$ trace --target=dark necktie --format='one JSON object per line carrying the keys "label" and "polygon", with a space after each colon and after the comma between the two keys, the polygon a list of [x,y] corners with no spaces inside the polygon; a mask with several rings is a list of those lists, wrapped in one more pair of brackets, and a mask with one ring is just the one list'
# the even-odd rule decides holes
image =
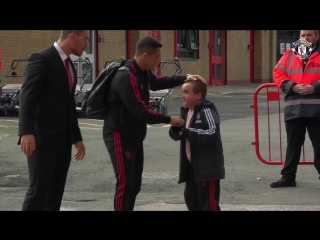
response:
{"label": "dark necktie", "polygon": [[69,90],[70,94],[72,93],[72,89],[73,85],[72,76],[70,68],[70,57],[68,57],[67,59],[66,57],[65,64],[69,80]]}

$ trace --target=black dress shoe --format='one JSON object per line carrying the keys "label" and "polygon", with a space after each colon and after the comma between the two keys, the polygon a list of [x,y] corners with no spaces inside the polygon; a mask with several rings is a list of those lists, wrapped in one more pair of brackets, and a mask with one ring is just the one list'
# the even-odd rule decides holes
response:
{"label": "black dress shoe", "polygon": [[296,185],[296,181],[291,181],[284,179],[280,179],[275,181],[271,183],[270,182],[270,187],[273,188],[289,187],[295,187]]}

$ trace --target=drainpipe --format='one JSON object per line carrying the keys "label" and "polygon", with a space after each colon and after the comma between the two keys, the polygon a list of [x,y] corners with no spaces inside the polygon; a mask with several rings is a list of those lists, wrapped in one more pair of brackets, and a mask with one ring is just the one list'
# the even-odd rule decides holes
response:
{"label": "drainpipe", "polygon": [[228,34],[228,30],[224,30],[225,32],[225,46],[224,44],[225,51],[224,49],[225,53],[224,61],[225,67],[225,85],[229,85],[226,83],[228,83],[227,78],[228,80],[227,70],[228,72],[227,61],[227,57],[228,51],[227,53],[228,47],[227,40]]}
{"label": "drainpipe", "polygon": [[212,40],[213,31],[215,30],[209,30],[209,42],[207,48],[208,46],[209,56],[209,86],[212,86],[213,85],[212,80],[212,44],[213,38]]}
{"label": "drainpipe", "polygon": [[100,30],[96,30],[95,33],[96,31],[96,38],[95,36],[96,42],[95,47],[96,49],[95,48],[96,62],[96,76],[99,76],[100,72],[100,47],[101,39]]}
{"label": "drainpipe", "polygon": [[177,48],[178,40],[178,30],[174,30],[174,58],[178,57],[178,46]]}
{"label": "drainpipe", "polygon": [[130,30],[126,30],[126,59],[131,59],[131,32]]}
{"label": "drainpipe", "polygon": [[248,46],[248,50],[250,51],[250,71],[249,69],[250,73],[250,83],[254,83],[254,30],[249,30],[250,32],[250,42]]}

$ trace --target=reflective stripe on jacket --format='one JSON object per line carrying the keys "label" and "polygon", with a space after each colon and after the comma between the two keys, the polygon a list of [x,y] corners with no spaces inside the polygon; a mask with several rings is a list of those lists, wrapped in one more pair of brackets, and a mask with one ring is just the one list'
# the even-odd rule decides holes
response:
{"label": "reflective stripe on jacket", "polygon": [[[276,85],[285,93],[284,100],[285,105],[284,114],[284,119],[285,121],[296,118],[303,117],[320,117],[320,44],[318,44],[315,51],[310,56],[306,64],[305,69],[303,69],[303,60],[296,56],[291,49],[286,51],[273,70],[273,75]],[[314,93],[307,95],[301,95],[292,91],[292,86],[296,84],[301,84],[312,85],[314,88]]]}

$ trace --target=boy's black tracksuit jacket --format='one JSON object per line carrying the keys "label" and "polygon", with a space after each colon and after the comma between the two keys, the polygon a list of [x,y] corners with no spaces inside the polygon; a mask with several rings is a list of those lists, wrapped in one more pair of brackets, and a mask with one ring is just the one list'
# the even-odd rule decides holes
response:
{"label": "boy's black tracksuit jacket", "polygon": [[[194,170],[194,177],[196,182],[204,182],[223,179],[225,178],[224,156],[220,130],[220,124],[219,115],[214,103],[210,102],[206,99],[203,99],[195,108],[193,117],[190,123],[190,128],[185,129],[185,126],[181,127],[170,127],[169,134],[172,139],[176,141],[180,140],[180,154],[179,175],[179,179],[178,183],[182,183],[190,180],[191,173],[190,171]],[[186,139],[190,140],[191,157],[192,167],[186,155]],[[188,112],[188,108],[182,107],[180,116],[186,121]],[[182,137],[178,134],[183,130]]]}

